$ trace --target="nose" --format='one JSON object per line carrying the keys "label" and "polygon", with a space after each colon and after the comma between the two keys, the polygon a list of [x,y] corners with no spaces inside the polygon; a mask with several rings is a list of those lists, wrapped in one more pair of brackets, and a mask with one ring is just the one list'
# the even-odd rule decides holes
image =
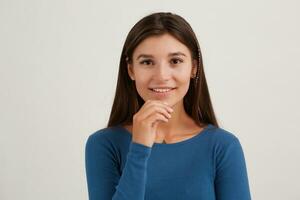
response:
{"label": "nose", "polygon": [[160,80],[166,80],[170,79],[171,75],[171,70],[168,65],[169,64],[163,63],[159,63],[159,65],[158,63],[154,74],[154,78]]}

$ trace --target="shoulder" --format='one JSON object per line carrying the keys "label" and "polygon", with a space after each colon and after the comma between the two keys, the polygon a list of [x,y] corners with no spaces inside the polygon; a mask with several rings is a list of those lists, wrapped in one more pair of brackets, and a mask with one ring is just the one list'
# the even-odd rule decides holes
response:
{"label": "shoulder", "polygon": [[226,129],[220,127],[212,126],[210,130],[210,137],[211,141],[215,147],[220,148],[226,148],[237,143],[239,143],[239,139],[236,133],[233,132]]}
{"label": "shoulder", "polygon": [[109,128],[103,128],[93,132],[88,136],[88,141],[100,141],[107,140],[108,137],[112,137],[111,136],[113,132],[113,130],[110,126]]}
{"label": "shoulder", "polygon": [[221,164],[225,162],[237,162],[243,160],[244,158],[243,148],[238,137],[234,132],[227,130],[223,128],[215,127],[214,126],[211,130],[211,145],[213,152],[214,158],[217,160],[215,161],[217,164]]}
{"label": "shoulder", "polygon": [[112,126],[114,127],[107,127],[103,128],[91,133],[88,137],[86,141],[86,147],[95,146],[102,146],[112,148],[117,148],[120,144],[121,143],[125,141],[128,136],[127,134],[126,134],[116,126]]}

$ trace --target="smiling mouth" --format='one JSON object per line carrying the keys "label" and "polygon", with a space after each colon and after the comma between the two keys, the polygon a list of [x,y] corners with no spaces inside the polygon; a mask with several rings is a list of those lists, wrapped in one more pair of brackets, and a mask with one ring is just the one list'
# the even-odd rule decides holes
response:
{"label": "smiling mouth", "polygon": [[170,90],[175,89],[175,87],[173,88],[169,87],[171,88],[148,88],[151,89],[152,91],[163,90]]}
{"label": "smiling mouth", "polygon": [[161,96],[165,96],[169,94],[177,88],[163,89],[157,89],[149,88],[150,92],[151,91],[156,95]]}

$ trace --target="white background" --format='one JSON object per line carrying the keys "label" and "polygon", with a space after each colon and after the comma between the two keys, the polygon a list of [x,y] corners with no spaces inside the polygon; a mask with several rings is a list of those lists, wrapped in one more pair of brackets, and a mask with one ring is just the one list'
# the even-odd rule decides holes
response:
{"label": "white background", "polygon": [[235,134],[240,140],[245,153],[252,198],[256,200],[300,200],[299,184],[300,154],[299,138],[300,102],[299,60],[300,44],[299,12],[300,2],[295,0],[209,1],[136,1],[62,0],[0,0],[0,165],[0,200],[46,200],[87,199],[87,190],[84,161],[84,150],[87,137],[97,130],[104,127],[107,123],[115,91],[118,68],[122,47],[129,30],[141,18],[153,12],[162,11],[171,11],[184,17],[192,26],[199,40],[203,56],[204,67],[213,105],[221,127]]}

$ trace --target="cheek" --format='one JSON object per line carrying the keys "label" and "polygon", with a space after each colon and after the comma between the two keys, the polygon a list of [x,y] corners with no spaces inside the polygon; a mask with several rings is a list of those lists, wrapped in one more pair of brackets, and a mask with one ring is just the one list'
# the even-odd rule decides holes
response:
{"label": "cheek", "polygon": [[180,74],[180,76],[177,76],[177,81],[178,91],[177,91],[180,95],[184,96],[187,92],[189,88],[190,82],[191,80],[190,73],[183,72],[185,73]]}
{"label": "cheek", "polygon": [[178,92],[182,97],[185,96],[189,88],[189,83],[190,85],[189,80],[186,81],[180,85],[179,85],[177,93]]}
{"label": "cheek", "polygon": [[148,87],[147,83],[144,79],[142,80],[136,79],[135,82],[137,92],[142,98],[143,99],[146,101],[146,99],[145,99],[147,95],[148,91]]}
{"label": "cheek", "polygon": [[190,72],[189,74],[186,70],[179,73],[176,73],[176,80],[178,84],[178,87],[180,84],[180,86],[189,84],[189,83],[191,79],[191,77]]}
{"label": "cheek", "polygon": [[146,84],[143,80],[139,80],[137,78],[135,82],[137,90],[140,91],[145,89],[146,85]]}
{"label": "cheek", "polygon": [[141,70],[138,70],[138,68],[135,72],[135,81],[136,87],[138,91],[143,90],[147,85],[147,80],[149,79],[148,75],[149,76],[148,74]]}

